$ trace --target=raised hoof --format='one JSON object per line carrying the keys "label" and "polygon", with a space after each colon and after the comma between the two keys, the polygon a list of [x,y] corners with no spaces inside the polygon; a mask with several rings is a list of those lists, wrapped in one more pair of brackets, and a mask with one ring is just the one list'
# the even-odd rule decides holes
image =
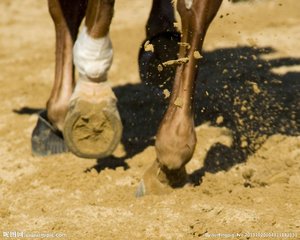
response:
{"label": "raised hoof", "polygon": [[[178,42],[180,42],[180,33],[176,32],[162,32],[149,39],[146,39],[140,48],[138,61],[139,63],[139,71],[141,80],[152,86],[156,88],[161,87],[168,88],[172,85],[176,70],[176,66],[169,66],[159,70],[158,66],[164,62],[170,60],[178,59],[177,55],[179,48]],[[147,41],[153,45],[153,51],[146,51],[144,46]]]}
{"label": "raised hoof", "polygon": [[105,100],[98,102],[88,101],[87,99],[83,100],[79,98],[72,101],[70,105],[70,108],[66,117],[63,134],[64,134],[65,141],[71,152],[79,157],[86,158],[103,158],[111,155],[116,148],[120,141],[122,133],[122,124],[117,110],[115,104],[111,104],[110,102]]}
{"label": "raised hoof", "polygon": [[32,154],[36,156],[45,156],[63,153],[69,151],[64,141],[63,136],[61,132],[54,128],[48,120],[46,111],[43,111],[39,113],[38,121],[32,133],[31,141],[32,145]]}

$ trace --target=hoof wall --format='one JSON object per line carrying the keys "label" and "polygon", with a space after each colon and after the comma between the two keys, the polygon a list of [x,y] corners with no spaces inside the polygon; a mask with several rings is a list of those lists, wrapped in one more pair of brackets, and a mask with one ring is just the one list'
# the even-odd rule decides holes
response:
{"label": "hoof wall", "polygon": [[121,140],[122,130],[122,124],[116,106],[105,101],[99,102],[89,102],[85,100],[76,99],[71,102],[70,108],[65,120],[65,124],[63,133],[67,145],[72,153],[73,153],[79,157],[86,158],[103,158],[112,154]]}
{"label": "hoof wall", "polygon": [[53,127],[47,118],[47,113],[48,112],[44,111],[39,114],[39,117],[36,125],[32,133],[31,143],[32,145],[32,154],[36,156],[47,156],[57,154],[64,153],[69,151],[64,141],[62,133]]}

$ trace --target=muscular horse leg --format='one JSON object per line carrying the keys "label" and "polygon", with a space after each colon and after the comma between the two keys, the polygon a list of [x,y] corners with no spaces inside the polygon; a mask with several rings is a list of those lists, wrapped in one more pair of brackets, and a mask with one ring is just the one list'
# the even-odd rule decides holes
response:
{"label": "muscular horse leg", "polygon": [[111,42],[109,36],[109,29],[113,15],[114,5],[114,0],[89,0],[87,8],[85,24],[76,41],[74,47],[74,62],[79,74],[79,78],[77,82],[69,104],[69,110],[65,120],[64,133],[65,140],[70,150],[76,155],[80,157],[91,158],[102,158],[110,155],[117,146],[121,138],[122,130],[122,126],[119,114],[116,105],[117,100],[110,86],[107,81],[107,73],[112,63],[113,52]]}
{"label": "muscular horse leg", "polygon": [[67,147],[62,136],[61,130],[62,131],[67,110],[68,103],[74,87],[74,79],[72,57],[72,50],[79,26],[84,16],[86,8],[86,0],[76,0],[72,1],[64,0],[48,0],[49,11],[54,22],[56,34],[56,51],[55,78],[52,90],[49,98],[47,102],[47,111],[40,113],[36,126],[33,131],[31,140],[32,144],[32,153],[35,155],[48,155],[60,153],[68,151]]}
{"label": "muscular horse leg", "polygon": [[73,1],[63,0],[48,0],[49,11],[55,25],[56,39],[55,78],[52,90],[48,101],[47,102],[47,108],[48,118],[54,127],[62,131],[65,117],[67,112],[68,103],[74,88],[74,81],[73,64],[72,53],[73,45],[77,35],[79,26],[85,14],[86,6],[86,0],[77,0]]}
{"label": "muscular horse leg", "polygon": [[196,75],[198,67],[201,49],[205,35],[210,23],[216,14],[221,4],[221,0],[212,1],[210,0],[178,0],[177,7],[182,23],[182,42],[188,43],[189,47],[182,45],[179,51],[179,57],[188,59],[187,63],[178,67],[168,108],[159,127],[155,146],[157,155],[157,159],[152,166],[144,176],[144,186],[143,191],[158,192],[165,189],[166,186],[176,187],[184,185],[187,179],[187,175],[185,170],[185,166],[190,160],[194,152],[196,141],[196,136],[194,128],[194,105],[193,101]]}

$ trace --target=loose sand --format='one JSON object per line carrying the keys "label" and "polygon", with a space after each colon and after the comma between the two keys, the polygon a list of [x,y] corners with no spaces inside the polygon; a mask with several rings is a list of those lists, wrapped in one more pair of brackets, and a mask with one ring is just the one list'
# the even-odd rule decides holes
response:
{"label": "loose sand", "polygon": [[[209,31],[204,46],[204,50],[197,88],[196,103],[196,116],[198,143],[194,156],[187,168],[195,182],[199,182],[199,186],[173,190],[171,194],[159,196],[151,195],[138,199],[134,197],[135,190],[144,172],[155,159],[154,136],[168,99],[163,94],[165,87],[155,92],[140,83],[137,66],[138,49],[144,38],[144,26],[151,2],[147,0],[130,0],[130,7],[127,0],[117,0],[111,34],[115,52],[114,62],[109,77],[119,101],[120,114],[124,125],[124,132],[122,143],[111,158],[99,160],[80,159],[71,154],[65,154],[43,158],[30,156],[30,136],[37,119],[36,111],[44,107],[50,92],[54,71],[54,34],[53,25],[48,15],[45,1],[27,0],[1,0],[0,5],[0,99],[0,239],[3,232],[13,231],[31,233],[62,233],[66,239],[221,239],[216,235],[209,238],[209,234],[263,233],[267,232],[280,233],[284,232],[297,233],[300,240],[300,90],[300,0],[269,0],[235,4],[225,1]],[[238,239],[260,239],[254,235],[244,236]]]}

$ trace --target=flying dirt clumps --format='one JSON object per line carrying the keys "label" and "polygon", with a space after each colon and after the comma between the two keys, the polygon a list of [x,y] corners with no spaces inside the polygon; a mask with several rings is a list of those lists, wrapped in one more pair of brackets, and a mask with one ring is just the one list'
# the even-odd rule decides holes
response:
{"label": "flying dirt clumps", "polygon": [[173,60],[169,60],[158,65],[158,71],[162,71],[164,67],[170,66],[175,64],[179,65],[184,64],[188,62],[189,62],[189,58],[187,57],[183,57],[185,58],[181,58]]}
{"label": "flying dirt clumps", "polygon": [[[184,57],[182,58],[175,59],[173,60],[169,60],[162,63],[157,66],[157,68],[159,72],[163,71],[164,67],[175,65],[179,65],[188,63],[190,59],[188,57]],[[203,58],[199,51],[194,51],[193,54],[193,58],[198,60],[199,59]],[[179,45],[182,46],[186,47],[188,50],[190,47],[191,46],[187,43],[180,42]],[[147,52],[146,48],[150,50],[147,51],[152,51],[152,48],[150,46],[151,44],[146,45],[144,47]]]}
{"label": "flying dirt clumps", "polygon": [[194,51],[193,56],[195,59],[201,59],[203,56],[198,52],[200,51]]}
{"label": "flying dirt clumps", "polygon": [[218,124],[219,126],[219,124],[223,123],[224,119],[224,117],[222,116],[218,116],[216,120],[216,124]]}
{"label": "flying dirt clumps", "polygon": [[175,101],[174,100],[174,105],[176,105],[178,107],[182,107],[183,105],[183,99],[181,97],[177,97]]}
{"label": "flying dirt clumps", "polygon": [[164,89],[163,91],[164,97],[165,99],[169,98],[170,95],[170,91],[168,89]]}
{"label": "flying dirt clumps", "polygon": [[246,83],[252,86],[252,89],[255,94],[257,94],[261,93],[261,91],[257,83],[255,82],[250,81],[246,81]]}
{"label": "flying dirt clumps", "polygon": [[148,52],[154,52],[154,47],[152,43],[151,45],[149,40],[145,42],[144,46],[144,50]]}

